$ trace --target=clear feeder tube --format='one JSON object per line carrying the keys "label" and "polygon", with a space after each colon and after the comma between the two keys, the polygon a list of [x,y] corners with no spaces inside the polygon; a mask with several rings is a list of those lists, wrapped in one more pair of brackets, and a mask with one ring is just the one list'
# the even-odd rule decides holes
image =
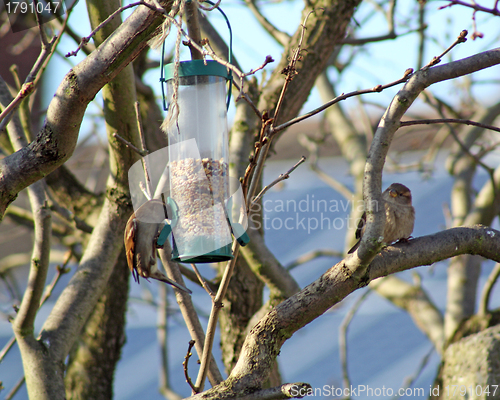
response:
{"label": "clear feeder tube", "polygon": [[[189,262],[210,262],[223,261],[232,258],[231,247],[232,239],[225,202],[229,195],[228,162],[228,135],[226,101],[226,80],[223,76],[205,75],[195,75],[180,68],[177,95],[178,116],[169,121],[167,129],[169,143],[170,179],[170,195],[177,205],[177,222],[173,230],[174,251],[173,258],[178,261]],[[174,79],[167,80],[167,90],[170,108],[174,89]],[[196,64],[201,67],[204,60],[199,60]]]}

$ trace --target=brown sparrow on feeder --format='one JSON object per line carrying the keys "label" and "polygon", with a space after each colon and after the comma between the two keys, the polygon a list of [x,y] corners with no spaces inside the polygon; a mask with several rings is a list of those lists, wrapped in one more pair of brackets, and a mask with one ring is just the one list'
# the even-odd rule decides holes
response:
{"label": "brown sparrow on feeder", "polygon": [[163,273],[159,271],[156,262],[157,240],[164,225],[163,221],[166,219],[166,209],[163,203],[159,200],[153,199],[145,203],[134,213],[130,217],[126,225],[124,237],[125,248],[128,266],[133,276],[135,281],[139,283],[139,277],[155,279],[169,284],[184,292],[191,293],[190,290],[166,277]]}
{"label": "brown sparrow on feeder", "polygon": [[[415,211],[412,202],[411,191],[406,186],[399,183],[393,183],[383,192],[382,197],[386,215],[386,220],[383,235],[383,239],[384,243],[389,244],[398,241],[407,241],[413,231],[415,218]],[[358,225],[356,232],[356,237],[358,241],[348,252],[349,254],[354,252],[359,246],[365,230],[366,220],[366,212],[364,212]]]}

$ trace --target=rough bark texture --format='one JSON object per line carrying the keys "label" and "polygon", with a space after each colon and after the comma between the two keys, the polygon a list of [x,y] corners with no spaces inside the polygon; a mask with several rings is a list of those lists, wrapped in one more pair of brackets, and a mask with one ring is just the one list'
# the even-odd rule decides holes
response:
{"label": "rough bark texture", "polygon": [[84,331],[71,351],[65,378],[65,382],[67,398],[78,399],[108,400],[113,398],[113,378],[117,363],[120,358],[122,346],[125,342],[125,318],[127,303],[129,280],[129,272],[123,250],[119,257],[104,291],[85,326]]}
{"label": "rough bark texture", "polygon": [[85,187],[65,165],[63,165],[45,177],[45,181],[52,191],[58,202],[58,203],[72,211],[79,218],[90,223],[87,218],[97,210],[102,204],[103,200],[102,195],[97,195],[89,191]]}
{"label": "rough bark texture", "polygon": [[469,398],[480,399],[500,398],[500,393],[498,387],[500,380],[500,324],[469,336],[449,346],[444,355],[444,365],[442,371],[442,383],[439,387],[440,399],[453,399],[470,396]]}
{"label": "rough bark texture", "polygon": [[291,83],[288,88],[280,115],[277,124],[285,122],[297,115],[308,96],[318,76],[325,68],[335,45],[345,36],[346,29],[360,1],[356,0],[341,1],[337,0],[317,0],[315,1],[307,2],[301,17],[301,24],[307,18],[305,30],[299,27],[285,48],[281,59],[275,67],[269,82],[264,89],[258,105],[260,110],[269,110],[272,117],[282,87],[284,78],[281,71],[286,67],[293,50],[297,48],[303,34],[302,50],[302,60],[297,67],[299,74]]}
{"label": "rough bark texture", "polygon": [[81,123],[87,106],[101,88],[110,81],[147,46],[147,41],[163,19],[160,15],[141,5],[108,39],[105,43],[84,60],[69,71],[58,88],[48,108],[45,122],[35,139],[27,146],[13,154],[0,160],[0,215],[2,219],[6,208],[16,197],[21,190],[48,174],[61,165],[71,156],[75,148]]}
{"label": "rough bark texture", "polygon": [[[286,121],[297,115],[305,101],[318,75],[322,72],[335,45],[345,34],[345,30],[359,1],[340,1],[322,0],[309,3],[302,13],[302,22],[307,17],[307,29],[299,28],[284,50],[283,55],[258,101],[259,110],[274,110],[284,81],[281,71],[288,63],[289,57],[297,46],[302,35],[305,35],[301,46],[304,50],[299,75],[289,86],[281,113],[280,121]],[[256,313],[263,304],[255,299],[262,299],[262,284],[251,271],[244,260],[238,260],[238,269],[233,277],[221,316],[221,331],[225,366],[230,371],[237,360],[251,316]],[[231,176],[242,176],[247,163],[247,158],[253,148],[254,139],[259,131],[255,126],[258,122],[250,108],[245,104],[240,104],[237,109],[237,117],[231,133],[231,153],[234,164],[231,165]],[[280,379],[275,366],[274,381]],[[251,84],[252,92],[255,93],[255,85]],[[257,103],[256,97],[251,98]]]}
{"label": "rough bark texture", "polygon": [[[81,336],[74,346],[69,361],[65,384],[68,397],[74,399],[112,399],[114,371],[121,354],[121,348],[124,342],[125,319],[129,273],[123,249],[105,289],[85,326]],[[134,102],[136,98],[133,68],[130,63],[108,84],[103,88],[104,114],[110,149],[110,166],[112,177],[107,183],[115,181],[126,185],[129,167],[139,157],[129,150],[123,152],[112,134],[116,132],[133,143],[140,142],[134,110]],[[91,24],[93,29],[121,5],[119,1],[97,2],[88,0],[87,5]],[[95,42],[98,46],[117,29],[121,22],[121,18],[116,17],[96,34]],[[116,154],[120,154],[120,162]]]}
{"label": "rough bark texture", "polygon": [[[493,219],[498,213],[498,199],[495,201],[495,193],[490,192],[488,204],[482,204],[480,208],[476,203],[479,199],[473,199],[473,180],[478,167],[476,160],[469,156],[459,145],[455,143],[453,151],[447,161],[447,166],[451,174],[455,175],[455,180],[451,195],[451,208],[453,219],[453,226],[460,226],[464,224],[480,224],[490,225]],[[451,260],[448,271],[447,303],[445,317],[445,336],[447,340],[453,335],[462,321],[474,314],[477,295],[477,287],[481,269],[481,258],[465,255]],[[466,127],[461,136],[464,146],[469,150],[481,137],[486,130],[478,127]],[[489,125],[493,124],[500,112],[500,103],[474,114],[473,119]],[[474,206],[474,215],[470,212]]]}
{"label": "rough bark texture", "polygon": [[262,305],[262,300],[263,284],[250,269],[243,257],[239,257],[235,269],[220,315],[221,346],[224,365],[228,373],[232,370],[238,359],[241,348],[245,339],[248,322],[251,318],[259,309]]}

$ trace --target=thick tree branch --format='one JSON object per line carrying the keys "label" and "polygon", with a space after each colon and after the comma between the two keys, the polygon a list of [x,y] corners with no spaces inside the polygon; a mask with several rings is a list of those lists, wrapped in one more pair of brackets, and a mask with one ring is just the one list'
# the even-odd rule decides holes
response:
{"label": "thick tree branch", "polygon": [[374,255],[379,251],[381,244],[380,239],[384,228],[385,213],[382,207],[378,207],[381,202],[381,192],[382,172],[390,144],[395,133],[399,127],[401,119],[413,102],[425,88],[435,83],[465,75],[496,65],[500,63],[500,47],[460,60],[418,71],[414,74],[397,94],[386,111],[380,122],[370,149],[365,169],[364,195],[367,214],[367,227],[360,246],[357,252],[362,264],[369,263]]}
{"label": "thick tree branch", "polygon": [[102,87],[111,80],[147,46],[147,41],[156,28],[164,20],[161,15],[144,6],[140,6],[134,12],[97,50],[76,66],[67,74],[57,90],[48,108],[45,123],[33,142],[15,153],[0,160],[0,217],[3,217],[6,208],[22,189],[51,172],[69,158],[74,150],[83,116],[88,104]]}
{"label": "thick tree branch", "polygon": [[368,223],[362,244],[354,254],[340,262],[321,277],[298,293],[278,305],[254,326],[244,343],[240,357],[228,380],[219,387],[213,388],[202,395],[204,399],[209,398],[220,390],[224,392],[230,390],[235,393],[252,388],[259,389],[270,373],[275,357],[279,354],[282,345],[296,331],[316,318],[358,288],[366,286],[371,280],[400,271],[432,263],[461,254],[478,254],[496,261],[500,260],[500,232],[487,227],[456,228],[414,240],[409,243],[389,247],[383,252],[384,256],[377,255],[382,245],[381,235],[384,228],[385,214],[383,207],[377,207],[381,202],[382,171],[390,144],[404,114],[420,93],[431,84],[471,73],[500,63],[500,49],[494,49],[465,59],[419,71],[412,75],[408,81],[395,97],[380,122],[370,149],[365,169],[364,189]]}
{"label": "thick tree branch", "polygon": [[[43,180],[32,185],[28,189],[28,193],[32,210],[33,220],[35,235],[34,246],[28,282],[28,286],[25,292],[17,315],[14,324],[14,331],[19,341],[22,340],[27,336],[33,338],[35,318],[39,309],[49,265],[51,234],[51,212],[45,204],[46,200]],[[15,113],[8,124],[8,131],[10,140],[14,150],[18,150],[27,145],[27,140],[17,113]],[[5,82],[0,79],[0,104],[4,105],[12,100],[8,92]]]}
{"label": "thick tree branch", "polygon": [[215,398],[223,392],[241,393],[240,391],[260,388],[270,372],[273,360],[277,357],[284,342],[300,329],[321,315],[354,291],[373,280],[387,275],[425,265],[429,265],[462,254],[476,254],[496,261],[500,261],[500,232],[489,227],[475,226],[449,229],[435,234],[414,239],[407,243],[387,247],[382,254],[377,255],[370,264],[367,275],[362,279],[351,273],[347,267],[350,258],[341,261],[314,282],[270,311],[251,331],[244,344],[237,364],[226,381],[222,384],[198,396],[193,396],[193,399],[206,399]]}

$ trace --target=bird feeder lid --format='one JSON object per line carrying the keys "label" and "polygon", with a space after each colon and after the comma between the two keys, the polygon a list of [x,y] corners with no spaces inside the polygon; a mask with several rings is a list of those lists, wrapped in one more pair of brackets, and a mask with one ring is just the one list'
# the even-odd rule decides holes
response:
{"label": "bird feeder lid", "polygon": [[[227,68],[223,65],[213,60],[191,60],[189,61],[183,61],[179,63],[178,74],[179,77],[197,76],[219,76],[227,79],[231,79]],[[174,78],[175,66],[174,62],[165,66],[165,81],[167,81]]]}

